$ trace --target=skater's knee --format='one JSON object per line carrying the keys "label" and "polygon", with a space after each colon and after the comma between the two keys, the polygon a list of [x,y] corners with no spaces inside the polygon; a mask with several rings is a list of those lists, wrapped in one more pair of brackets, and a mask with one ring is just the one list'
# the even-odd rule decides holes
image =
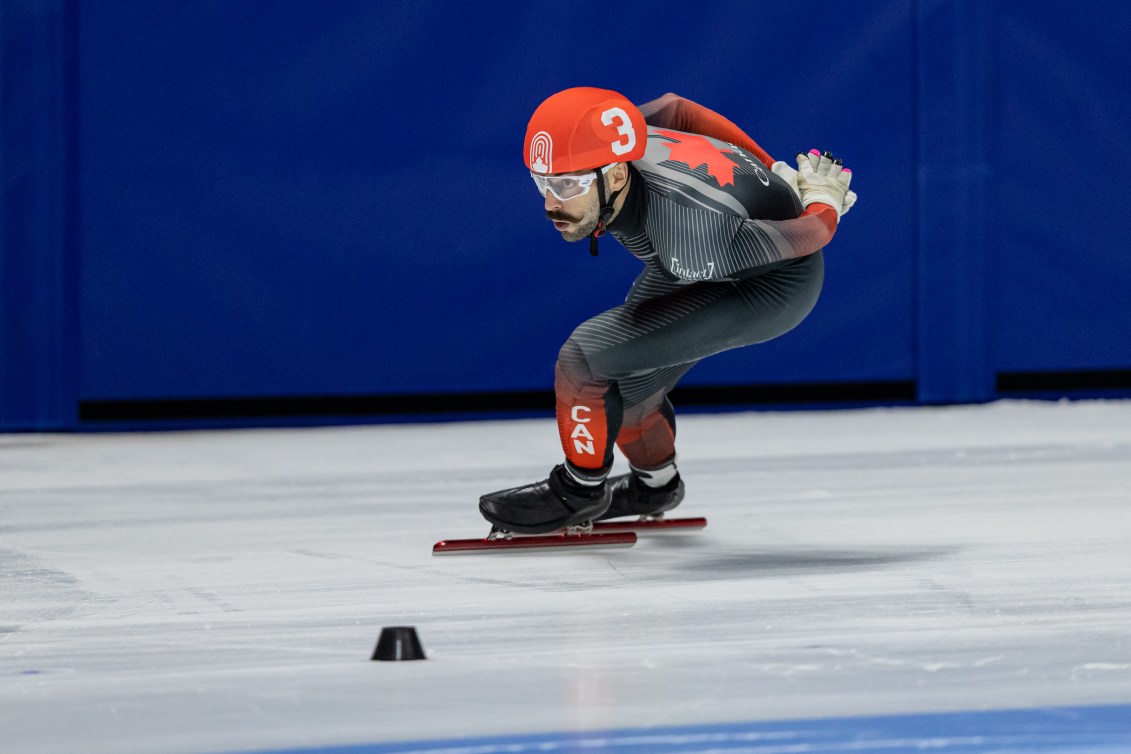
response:
{"label": "skater's knee", "polygon": [[589,360],[578,342],[572,337],[565,342],[559,352],[556,369],[558,375],[565,378],[574,383],[583,383],[591,381],[595,376],[590,365]]}

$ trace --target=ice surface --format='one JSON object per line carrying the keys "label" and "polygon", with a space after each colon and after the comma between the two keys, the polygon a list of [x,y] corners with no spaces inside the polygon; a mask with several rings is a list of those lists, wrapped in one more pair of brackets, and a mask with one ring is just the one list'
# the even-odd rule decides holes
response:
{"label": "ice surface", "polygon": [[[704,532],[643,540],[632,549],[593,552],[432,557],[435,540],[486,534],[475,506],[478,494],[542,477],[561,456],[551,420],[308,429],[103,435],[0,435],[0,752],[209,752],[520,733],[896,713],[1131,702],[1131,402],[1070,403],[1004,402],[985,406],[683,416],[680,422],[680,460],[689,495],[681,511],[710,518]],[[369,662],[381,626],[415,625],[429,660],[404,663]]]}

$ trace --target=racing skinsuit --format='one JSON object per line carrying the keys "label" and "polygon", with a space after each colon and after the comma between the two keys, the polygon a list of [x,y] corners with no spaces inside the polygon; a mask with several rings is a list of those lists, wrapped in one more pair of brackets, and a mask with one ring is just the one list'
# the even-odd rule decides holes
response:
{"label": "racing skinsuit", "polygon": [[770,340],[796,327],[814,307],[824,279],[822,250],[836,230],[837,212],[818,202],[804,211],[790,186],[769,169],[773,159],[733,123],[690,101],[671,94],[641,106],[648,126],[647,153],[630,164],[630,180],[622,209],[609,227],[609,233],[645,265],[623,303],[578,325],[559,353],[555,376],[557,420],[565,455],[578,476],[599,478],[609,473],[614,442],[637,469],[656,469],[672,461],[675,455],[675,417],[667,394],[692,366],[711,354]]}

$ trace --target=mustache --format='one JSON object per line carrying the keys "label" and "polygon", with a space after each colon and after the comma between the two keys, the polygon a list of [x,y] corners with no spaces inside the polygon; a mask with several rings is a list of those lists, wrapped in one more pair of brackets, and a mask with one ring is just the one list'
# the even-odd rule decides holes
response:
{"label": "mustache", "polygon": [[567,222],[575,222],[579,219],[564,214],[551,211],[546,211],[546,219]]}

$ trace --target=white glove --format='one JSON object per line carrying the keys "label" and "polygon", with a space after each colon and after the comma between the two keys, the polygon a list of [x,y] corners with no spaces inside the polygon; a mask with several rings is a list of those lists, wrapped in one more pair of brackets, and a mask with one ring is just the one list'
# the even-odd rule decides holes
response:
{"label": "white glove", "polygon": [[800,193],[797,183],[797,171],[782,161],[775,161],[771,167],[771,171],[783,179],[790,187],[800,201]]}
{"label": "white glove", "polygon": [[[851,177],[851,171],[840,167],[839,162],[830,155],[824,157],[816,150],[812,150],[807,154],[798,154],[797,161],[799,166],[807,175],[803,183],[799,181],[799,172],[782,161],[775,162],[771,167],[772,171],[784,180],[801,200],[804,208],[818,201],[838,208],[838,218],[848,212],[856,201],[857,195],[848,188]],[[837,203],[834,197],[843,190],[843,198]],[[831,180],[837,185],[831,187],[827,185]],[[822,160],[827,164],[822,169]],[[802,190],[806,190],[806,196],[802,195]]]}
{"label": "white glove", "polygon": [[797,158],[798,168],[797,180],[802,206],[806,208],[814,203],[825,203],[838,211],[838,217],[845,204],[851,178],[851,171],[843,171],[841,161],[827,152],[818,156],[815,149],[808,154],[799,154]]}

